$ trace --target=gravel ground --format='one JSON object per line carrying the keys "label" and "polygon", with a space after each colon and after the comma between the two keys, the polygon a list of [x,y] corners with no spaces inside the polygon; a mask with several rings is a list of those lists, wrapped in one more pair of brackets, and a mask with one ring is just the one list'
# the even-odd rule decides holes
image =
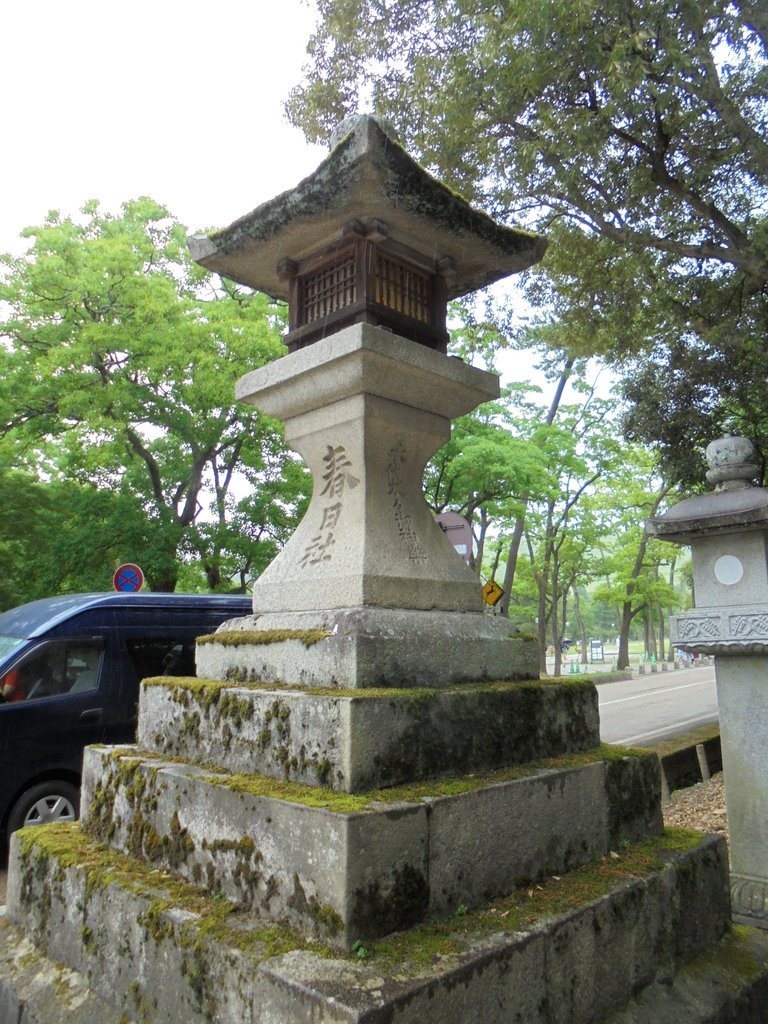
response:
{"label": "gravel ground", "polygon": [[696,829],[709,833],[723,834],[728,840],[728,826],[722,773],[718,773],[708,781],[699,783],[689,788],[675,791],[672,795],[671,801],[663,806],[664,821],[667,826]]}

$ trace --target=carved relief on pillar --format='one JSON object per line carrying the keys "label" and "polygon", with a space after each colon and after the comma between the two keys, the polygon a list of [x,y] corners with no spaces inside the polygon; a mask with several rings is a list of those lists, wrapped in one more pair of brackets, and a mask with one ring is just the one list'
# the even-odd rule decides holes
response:
{"label": "carved relief on pillar", "polygon": [[673,645],[695,653],[720,655],[727,654],[738,655],[768,652],[768,608],[761,606],[745,606],[732,610],[719,610],[697,609],[671,618],[671,634]]}
{"label": "carved relief on pillar", "polygon": [[739,639],[763,639],[768,640],[768,611],[764,611],[729,616],[729,623],[732,636]]}
{"label": "carved relief on pillar", "polygon": [[676,616],[676,637],[681,642],[713,642],[722,638],[721,615],[705,616],[681,616]]}
{"label": "carved relief on pillar", "polygon": [[734,916],[744,923],[750,923],[758,927],[765,928],[768,921],[768,882],[762,879],[731,873],[731,897]]}

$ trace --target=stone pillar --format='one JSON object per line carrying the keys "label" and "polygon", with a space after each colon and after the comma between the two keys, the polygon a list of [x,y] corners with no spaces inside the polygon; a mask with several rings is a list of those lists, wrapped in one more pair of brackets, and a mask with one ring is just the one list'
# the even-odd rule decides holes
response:
{"label": "stone pillar", "polygon": [[675,646],[696,654],[714,655],[719,707],[726,797],[731,843],[731,889],[734,920],[768,930],[768,660],[768,491],[750,484],[759,471],[754,447],[746,438],[726,437],[707,447],[708,480],[716,486],[712,493],[687,499],[652,521],[652,529],[661,539],[691,545],[696,607],[672,618],[672,640]]}
{"label": "stone pillar", "polygon": [[254,614],[326,611],[333,609],[371,607],[482,613],[483,604],[479,579],[459,557],[434,519],[422,495],[422,474],[428,458],[450,438],[450,420],[499,395],[498,377],[368,324],[357,324],[245,376],[238,384],[237,397],[284,421],[286,442],[304,458],[314,477],[311,505],[292,538],[254,585]]}
{"label": "stone pillar", "polygon": [[[305,458],[313,474],[313,497],[306,514],[290,541],[253,585],[254,616],[226,625],[245,634],[238,644],[199,643],[196,668],[201,676],[344,688],[429,686],[444,687],[466,682],[537,677],[537,647],[533,638],[520,636],[509,620],[485,614],[479,579],[456,552],[428,509],[421,491],[422,469],[432,453],[450,438],[450,420],[499,395],[497,377],[369,324],[356,324],[247,375],[238,383],[238,397],[285,421],[285,440]],[[311,647],[301,642],[309,630],[313,634]]]}

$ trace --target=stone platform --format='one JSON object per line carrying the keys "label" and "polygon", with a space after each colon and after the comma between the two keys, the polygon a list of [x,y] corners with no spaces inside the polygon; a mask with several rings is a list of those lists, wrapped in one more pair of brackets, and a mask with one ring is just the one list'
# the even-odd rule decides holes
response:
{"label": "stone platform", "polygon": [[600,745],[597,688],[589,681],[476,684],[436,689],[300,689],[219,682],[214,679],[161,677],[143,682],[137,742],[145,752],[219,764],[236,773],[256,773],[352,793],[439,776],[448,772],[477,772],[588,751]]}
{"label": "stone platform", "polygon": [[263,922],[288,924],[335,947],[348,949],[357,941],[367,941],[423,921],[448,917],[460,907],[473,908],[522,884],[572,869],[623,845],[661,831],[659,768],[656,756],[612,758],[610,751],[552,760],[547,768],[529,764],[525,770],[420,786],[390,789],[353,797],[290,784],[277,788],[271,780],[143,757],[135,748],[90,748],[86,753],[81,812],[86,833],[190,883],[204,883],[213,897],[224,896],[258,915]]}
{"label": "stone platform", "polygon": [[[284,1024],[288,1020],[309,1024],[372,1024],[394,1020],[424,1024],[496,1024],[501,1019],[532,1024],[592,1024],[618,1012],[617,1022],[662,1020],[636,1015],[660,982],[667,994],[686,987],[686,978],[729,975],[731,983],[718,994],[723,1014],[748,992],[760,970],[760,953],[744,933],[728,936],[730,913],[724,841],[681,834],[651,839],[472,911],[461,908],[448,920],[392,936],[341,958],[285,929],[260,927],[251,914],[175,878],[171,873],[133,860],[88,839],[76,825],[25,831],[13,840],[9,913],[14,923],[1,927],[0,978],[22,975],[34,959],[48,962],[47,976],[67,980],[64,991],[75,991],[71,972],[87,982],[90,995],[116,1009],[114,1015],[91,1019],[166,1022]],[[761,1017],[679,1016],[676,1022],[751,1021]],[[37,953],[21,943],[19,928],[35,941]],[[77,1022],[76,1015],[36,1019]],[[730,950],[725,966],[712,951]]]}
{"label": "stone platform", "polygon": [[456,612],[360,607],[325,611],[266,614],[228,621],[214,634],[198,640],[196,663],[197,676],[235,681],[349,689],[372,687],[400,688],[413,686],[443,688],[460,684],[499,680],[538,679],[538,649],[535,639],[521,635],[507,619],[477,612]]}

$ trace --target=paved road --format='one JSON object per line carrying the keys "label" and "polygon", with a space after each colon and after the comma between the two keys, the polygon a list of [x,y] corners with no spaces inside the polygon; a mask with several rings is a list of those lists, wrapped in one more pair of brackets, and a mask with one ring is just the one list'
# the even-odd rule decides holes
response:
{"label": "paved road", "polygon": [[688,731],[719,719],[714,669],[713,665],[696,668],[634,677],[632,681],[607,683],[598,687],[601,724],[601,739],[606,742],[643,747],[678,733]]}

